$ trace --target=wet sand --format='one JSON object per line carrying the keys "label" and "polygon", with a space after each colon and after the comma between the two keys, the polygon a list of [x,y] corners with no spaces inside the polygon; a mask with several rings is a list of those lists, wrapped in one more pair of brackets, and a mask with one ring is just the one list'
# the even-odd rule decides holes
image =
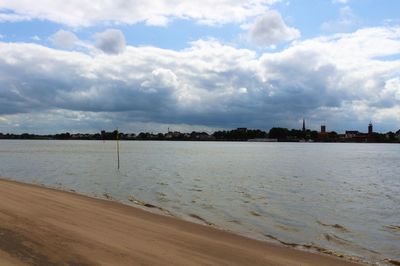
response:
{"label": "wet sand", "polygon": [[152,213],[136,208],[111,201],[92,198],[73,193],[0,179],[0,265],[358,265],[332,256],[305,252],[282,246],[254,240],[209,227],[180,220],[175,218]]}

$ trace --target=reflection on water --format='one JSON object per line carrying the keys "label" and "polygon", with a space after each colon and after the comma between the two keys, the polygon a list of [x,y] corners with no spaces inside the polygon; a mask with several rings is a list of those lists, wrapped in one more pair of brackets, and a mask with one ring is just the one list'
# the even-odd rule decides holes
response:
{"label": "reflection on water", "polygon": [[289,245],[315,249],[326,253],[335,252],[365,258],[371,261],[380,261],[384,258],[400,260],[400,145],[353,144],[269,143],[181,142],[121,142],[121,170],[116,172],[115,142],[94,141],[19,141],[1,140],[0,145],[0,176],[74,190],[82,193],[119,200],[129,204],[139,204],[189,220],[212,225],[263,240],[276,241]]}

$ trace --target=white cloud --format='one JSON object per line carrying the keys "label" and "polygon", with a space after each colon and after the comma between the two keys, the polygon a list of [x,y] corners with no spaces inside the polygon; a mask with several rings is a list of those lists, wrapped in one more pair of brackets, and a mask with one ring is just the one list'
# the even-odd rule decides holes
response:
{"label": "white cloud", "polygon": [[146,25],[153,26],[165,26],[167,25],[169,21],[168,17],[164,16],[155,16],[146,20]]}
{"label": "white cloud", "polygon": [[[1,10],[0,13],[0,22],[15,22],[28,21],[32,19],[32,17],[28,15],[17,14],[11,13],[1,13]],[[2,6],[0,1],[0,11]]]}
{"label": "white cloud", "polygon": [[63,48],[66,49],[70,49],[74,47],[79,41],[79,39],[73,32],[64,30],[60,30],[50,37],[51,42],[57,47]]}
{"label": "white cloud", "polygon": [[258,18],[254,24],[250,26],[249,30],[249,34],[250,40],[256,44],[265,46],[274,45],[281,42],[291,41],[300,37],[300,33],[297,29],[287,26],[283,20],[282,16],[278,12],[274,11],[267,11],[262,17]]}
{"label": "white cloud", "polygon": [[153,70],[151,74],[148,79],[144,81],[141,85],[144,88],[156,89],[163,88],[168,88],[172,89],[177,88],[179,84],[178,79],[175,73],[170,70],[170,69],[159,68],[154,70]]}
{"label": "white cloud", "polygon": [[385,83],[384,89],[381,92],[380,97],[384,100],[391,101],[393,102],[393,106],[396,102],[400,102],[400,74],[399,77],[387,80]]}
{"label": "white cloud", "polygon": [[94,35],[95,41],[95,46],[99,49],[108,54],[117,54],[122,53],[125,49],[125,44],[126,46],[124,34],[120,30],[116,29],[108,29],[103,32]]}
{"label": "white cloud", "polygon": [[332,0],[333,3],[347,4],[349,1],[350,0]]}
{"label": "white cloud", "polygon": [[[80,127],[89,124],[93,127],[101,127],[102,123],[96,116],[121,124],[144,123],[205,125],[211,127],[232,127],[241,126],[265,128],[276,126],[296,127],[299,119],[304,116],[322,120],[329,125],[336,124],[336,129],[363,127],[370,120],[379,121],[381,128],[396,129],[400,127],[399,100],[400,59],[384,60],[389,56],[396,55],[400,49],[400,27],[388,28],[370,28],[347,34],[340,34],[296,42],[282,52],[266,53],[259,57],[254,51],[224,45],[214,40],[193,42],[189,48],[179,51],[148,47],[126,47],[124,52],[116,56],[105,53],[94,53],[90,55],[80,52],[55,50],[35,44],[17,43],[0,43],[0,99],[0,113],[1,117],[21,116],[25,113],[51,114],[54,110],[66,111],[57,117],[79,112],[79,117],[67,120]],[[20,125],[36,124],[22,119]],[[52,123],[59,125],[61,119],[53,119]]]}
{"label": "white cloud", "polygon": [[191,19],[200,23],[211,24],[221,24],[233,22],[241,23],[250,17],[260,15],[266,11],[269,5],[279,1],[280,0],[210,0],[196,1],[142,0],[131,0],[117,1],[99,0],[95,1],[85,0],[71,0],[67,1],[55,0],[36,0],[34,4],[29,0],[2,0],[0,3],[0,9],[10,10],[14,13],[0,13],[0,21],[17,21],[35,19],[47,20],[75,27],[84,26],[88,26],[106,22],[132,24],[143,22],[153,25],[165,25],[171,19]]}

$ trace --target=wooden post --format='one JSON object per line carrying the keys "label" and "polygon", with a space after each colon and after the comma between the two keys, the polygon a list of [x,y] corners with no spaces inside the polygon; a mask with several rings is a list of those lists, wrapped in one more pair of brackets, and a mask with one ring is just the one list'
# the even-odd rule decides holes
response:
{"label": "wooden post", "polygon": [[119,148],[119,132],[117,127],[116,143],[117,141],[116,145],[117,143],[117,170],[121,169],[120,168],[120,163]]}

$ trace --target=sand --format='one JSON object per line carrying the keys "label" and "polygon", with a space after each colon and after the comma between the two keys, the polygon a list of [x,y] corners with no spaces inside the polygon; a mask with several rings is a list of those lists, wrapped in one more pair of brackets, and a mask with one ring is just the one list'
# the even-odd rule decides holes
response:
{"label": "sand", "polygon": [[133,207],[111,201],[92,198],[73,193],[5,180],[0,180],[0,265],[357,265],[333,256],[306,252],[282,246],[254,240],[210,227],[180,220],[175,218],[152,213]]}

